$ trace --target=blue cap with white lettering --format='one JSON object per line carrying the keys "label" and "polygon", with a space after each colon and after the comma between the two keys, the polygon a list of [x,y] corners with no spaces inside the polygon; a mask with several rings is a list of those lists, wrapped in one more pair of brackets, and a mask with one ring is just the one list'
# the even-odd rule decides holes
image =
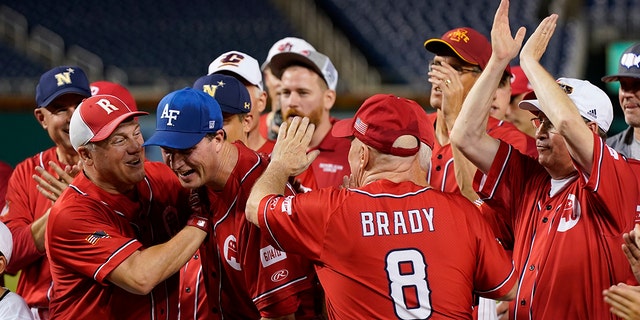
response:
{"label": "blue cap with white lettering", "polygon": [[223,128],[223,119],[220,107],[216,100],[206,93],[202,91],[189,88],[185,88],[180,90],[170,93],[163,98],[158,105],[156,117],[156,132],[143,144],[146,146],[153,145],[182,150],[191,148],[201,141],[207,133],[214,133]]}

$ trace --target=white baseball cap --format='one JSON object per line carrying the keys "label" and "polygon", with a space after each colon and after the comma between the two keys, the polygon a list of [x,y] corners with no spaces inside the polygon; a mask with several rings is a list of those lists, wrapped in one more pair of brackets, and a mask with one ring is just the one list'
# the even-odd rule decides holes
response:
{"label": "white baseball cap", "polygon": [[308,51],[303,53],[289,52],[284,52],[274,55],[270,63],[272,73],[278,78],[280,79],[286,68],[293,65],[301,65],[309,68],[321,76],[325,81],[331,90],[335,90],[338,82],[338,72],[328,57],[316,51]]}
{"label": "white baseball cap", "polygon": [[0,252],[6,257],[7,263],[8,264],[11,259],[13,246],[13,242],[12,235],[10,231],[6,225],[4,223],[0,222]]}
{"label": "white baseball cap", "polygon": [[268,53],[267,57],[265,61],[261,66],[261,70],[264,70],[269,64],[271,60],[276,54],[284,52],[294,52],[303,53],[311,51],[317,51],[314,47],[306,41],[302,39],[294,37],[286,37],[276,42],[271,48]]}
{"label": "white baseball cap", "polygon": [[230,51],[222,54],[209,64],[208,75],[209,75],[223,71],[228,71],[239,76],[251,84],[256,86],[261,90],[263,90],[262,74],[257,60],[249,55],[238,51]]}
{"label": "white baseball cap", "polygon": [[[605,92],[596,86],[585,80],[570,78],[560,78],[555,80],[568,95],[578,109],[581,116],[590,121],[595,121],[603,131],[607,132],[613,120],[613,109],[611,101]],[[540,101],[536,99],[535,92],[530,92],[524,96],[524,99],[519,103],[519,107],[526,110],[535,111],[540,110]]]}

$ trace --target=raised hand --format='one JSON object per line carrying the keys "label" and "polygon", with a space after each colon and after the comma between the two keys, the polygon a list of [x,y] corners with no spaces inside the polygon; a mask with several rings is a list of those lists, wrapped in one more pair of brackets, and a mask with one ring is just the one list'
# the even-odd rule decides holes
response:
{"label": "raised hand", "polygon": [[603,291],[604,299],[611,307],[609,311],[623,319],[640,319],[640,287],[636,286],[630,286],[622,283],[617,285],[612,286],[608,289]]}
{"label": "raised hand", "polygon": [[271,155],[271,163],[279,165],[279,169],[283,170],[290,176],[296,176],[306,170],[319,153],[319,150],[315,150],[308,153],[307,152],[315,127],[314,125],[309,123],[309,118],[294,117],[289,125],[286,121],[280,126],[277,140]]}
{"label": "raised hand", "polygon": [[622,246],[623,251],[628,260],[636,280],[640,282],[640,247],[638,242],[640,241],[640,225],[636,224],[634,229],[628,233],[623,233],[623,238],[624,242]]}
{"label": "raised hand", "polygon": [[55,172],[59,178],[57,178],[43,168],[39,166],[35,168],[39,175],[33,175],[32,177],[38,184],[37,188],[40,193],[50,200],[55,201],[67,187],[73,179],[82,169],[81,163],[71,166],[67,165],[64,169],[51,160],[48,164]]}
{"label": "raised hand", "polygon": [[526,31],[526,27],[520,27],[514,37],[512,37],[508,14],[509,10],[509,0],[502,0],[496,12],[491,32],[491,40],[493,55],[496,59],[509,61],[516,57],[522,45]]}
{"label": "raised hand", "polygon": [[521,64],[531,61],[539,62],[542,56],[546,50],[549,42],[555,30],[558,17],[558,14],[552,14],[541,21],[541,22],[523,47],[520,56]]}

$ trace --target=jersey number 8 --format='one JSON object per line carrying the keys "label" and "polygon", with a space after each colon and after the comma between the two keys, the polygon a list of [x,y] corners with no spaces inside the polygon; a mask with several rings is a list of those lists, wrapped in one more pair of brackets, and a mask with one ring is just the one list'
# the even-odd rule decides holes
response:
{"label": "jersey number 8", "polygon": [[431,314],[431,307],[430,292],[427,281],[426,268],[426,264],[423,256],[420,251],[413,249],[406,249],[402,250],[396,250],[389,253],[386,258],[386,270],[390,288],[390,296],[394,302],[395,313],[399,319],[427,319]]}

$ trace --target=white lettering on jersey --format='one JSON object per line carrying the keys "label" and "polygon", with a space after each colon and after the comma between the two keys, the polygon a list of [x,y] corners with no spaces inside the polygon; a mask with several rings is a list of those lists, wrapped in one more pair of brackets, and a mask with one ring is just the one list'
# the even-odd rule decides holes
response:
{"label": "white lettering on jersey", "polygon": [[319,166],[323,171],[324,172],[335,173],[343,170],[343,166],[338,164],[324,163],[320,163]]}
{"label": "white lettering on jersey", "polygon": [[281,205],[281,211],[287,213],[287,215],[291,216],[291,203],[293,196],[288,196],[288,197],[284,199]]}
{"label": "white lettering on jersey", "polygon": [[618,160],[619,159],[619,155],[617,151],[616,150],[612,148],[607,145],[605,145],[609,151],[610,155],[616,160]]}
{"label": "white lettering on jersey", "polygon": [[274,264],[287,258],[286,252],[281,251],[274,248],[274,247],[270,245],[260,249],[260,256],[263,267],[267,267]]}
{"label": "white lettering on jersey", "polygon": [[[390,214],[382,211],[378,211],[374,213],[370,212],[361,212],[362,237],[378,236],[399,235],[411,233],[420,233],[425,231],[423,221],[428,225],[428,229],[431,233],[435,231],[433,218],[434,216],[434,208],[423,208],[404,211],[394,211]],[[388,217],[392,214],[392,218]]]}
{"label": "white lettering on jersey", "polygon": [[174,125],[171,120],[177,120],[177,116],[180,114],[180,110],[170,110],[169,108],[169,104],[167,103],[163,109],[163,111],[161,115],[161,119],[168,119],[167,126],[174,126]]}
{"label": "white lettering on jersey", "polygon": [[100,99],[96,104],[98,105],[108,113],[106,114],[109,114],[114,111],[119,109],[115,106],[107,99]]}
{"label": "white lettering on jersey", "polygon": [[580,203],[576,201],[574,194],[569,194],[568,197],[567,202],[565,205],[561,214],[562,216],[559,223],[557,230],[559,232],[565,232],[576,226],[580,219],[581,213],[581,208]]}
{"label": "white lettering on jersey", "polygon": [[241,267],[238,261],[237,241],[234,235],[230,235],[225,239],[224,246],[224,257],[228,264],[233,268],[241,272]]}

